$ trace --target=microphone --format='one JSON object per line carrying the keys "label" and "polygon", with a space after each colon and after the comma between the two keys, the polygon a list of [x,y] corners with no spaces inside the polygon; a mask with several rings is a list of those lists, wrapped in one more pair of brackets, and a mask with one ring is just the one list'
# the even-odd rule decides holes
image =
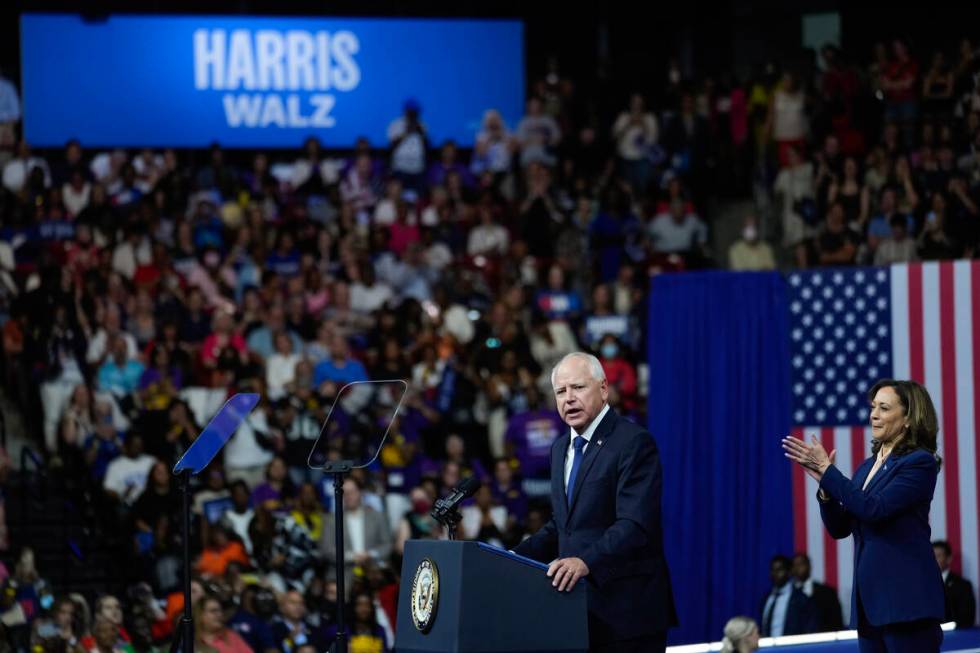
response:
{"label": "microphone", "polygon": [[470,476],[460,481],[449,496],[443,499],[437,500],[430,514],[433,518],[442,523],[444,523],[451,514],[463,500],[473,495],[481,487],[481,482],[477,477]]}

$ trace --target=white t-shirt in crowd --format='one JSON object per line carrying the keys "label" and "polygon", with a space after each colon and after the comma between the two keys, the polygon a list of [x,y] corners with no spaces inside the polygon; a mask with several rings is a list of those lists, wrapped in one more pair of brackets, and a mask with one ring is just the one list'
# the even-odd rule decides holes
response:
{"label": "white t-shirt in crowd", "polygon": [[151,193],[157,179],[162,176],[165,170],[164,158],[161,155],[157,154],[151,156],[149,162],[141,155],[134,158],[132,162],[135,171],[140,178],[136,182],[134,186],[144,194]]}
{"label": "white t-shirt in crowd", "polygon": [[[93,157],[89,165],[89,170],[98,182],[106,182],[112,174],[114,169],[118,164],[118,154],[114,152],[100,152]],[[111,192],[110,188],[107,187],[107,191]],[[116,162],[112,161],[116,157]]]}
{"label": "white t-shirt in crowd", "polygon": [[242,541],[248,554],[251,555],[252,551],[252,543],[248,531],[249,526],[254,516],[254,511],[250,508],[242,513],[238,513],[231,509],[225,512],[222,519]]}
{"label": "white t-shirt in crowd", "polygon": [[[480,508],[475,505],[465,506],[461,511],[462,517],[462,530],[466,539],[475,539],[479,533],[482,519],[482,514]],[[506,531],[507,523],[507,511],[505,507],[501,506],[496,506],[491,508],[489,512],[491,520],[496,528],[502,532]]]}
{"label": "white t-shirt in crowd", "polygon": [[540,115],[536,116],[524,116],[517,127],[517,137],[522,146],[537,145],[547,147],[558,141],[561,135],[560,129],[556,121],[550,115]]}
{"label": "white t-shirt in crowd", "polygon": [[442,320],[442,330],[451,335],[460,343],[464,345],[469,343],[473,338],[475,334],[475,328],[468,314],[468,309],[459,304],[453,304],[443,313]]}
{"label": "white t-shirt in crowd", "polygon": [[[392,153],[392,169],[397,172],[401,172],[409,174],[420,174],[424,172],[426,164],[426,148],[424,139],[419,133],[415,132],[401,140]],[[387,134],[389,141],[393,141],[405,134],[407,122],[403,116],[391,122],[388,128]],[[424,123],[420,123],[423,131],[427,131]]]}
{"label": "white t-shirt in crowd", "polygon": [[445,243],[436,241],[424,251],[423,258],[425,266],[430,269],[435,271],[440,272],[453,263],[454,258],[450,249]]}
{"label": "white t-shirt in crowd", "polygon": [[655,217],[649,226],[648,230],[654,250],[661,253],[680,252],[690,250],[696,244],[703,245],[707,240],[707,231],[705,226],[695,214],[687,214],[681,222],[677,223],[670,214],[662,213]]}
{"label": "white t-shirt in crowd", "polygon": [[360,282],[356,282],[350,286],[350,306],[352,310],[360,313],[369,314],[381,308],[393,295],[391,288],[385,283],[377,282],[371,286],[366,286]]}
{"label": "white t-shirt in crowd", "polygon": [[420,220],[421,225],[429,227],[437,226],[440,222],[439,210],[433,205],[429,205],[422,210]]}
{"label": "white t-shirt in crowd", "polygon": [[[95,364],[100,362],[106,352],[106,348],[108,343],[108,337],[106,331],[100,328],[96,333],[94,337],[90,340],[86,355],[86,361],[90,364]],[[135,338],[131,334],[124,332],[120,332],[127,345],[127,357],[130,359],[138,359],[139,352]]]}
{"label": "white t-shirt in crowd", "polygon": [[[384,198],[376,205],[373,217],[374,225],[389,226],[395,223],[397,219],[397,207],[395,201],[388,198]],[[414,210],[410,208],[407,215],[407,222],[414,225],[417,221]]]}
{"label": "white t-shirt in crowd", "polygon": [[301,186],[305,183],[313,176],[314,172],[319,175],[324,184],[330,185],[338,183],[340,175],[340,168],[337,162],[332,160],[319,161],[315,168],[314,165],[309,159],[301,158],[296,161],[290,170],[288,180],[294,189]]}
{"label": "white t-shirt in crowd", "polygon": [[524,167],[533,162],[538,162],[548,165],[553,164],[554,158],[549,152],[549,148],[556,144],[560,140],[561,134],[557,123],[551,116],[541,115],[539,116],[525,116],[518,125],[517,137],[521,145],[521,163]]}
{"label": "white t-shirt in crowd", "polygon": [[890,238],[880,243],[875,253],[874,260],[874,265],[888,265],[896,263],[912,262],[918,260],[916,242],[912,239],[907,237],[902,241],[897,241]]}
{"label": "white t-shirt in crowd", "polygon": [[812,235],[813,229],[803,221],[802,217],[797,214],[795,208],[796,202],[805,198],[815,198],[814,177],[814,168],[812,163],[808,162],[797,166],[783,168],[778,174],[774,182],[773,189],[782,201],[783,245],[787,247],[794,246]]}
{"label": "white t-shirt in crowd", "polygon": [[65,183],[62,188],[62,201],[69,216],[76,216],[88,205],[91,191],[91,185],[87,182],[83,184],[82,188],[76,191],[70,183]]}
{"label": "white t-shirt in crowd", "polygon": [[26,159],[16,158],[11,160],[3,167],[2,181],[3,185],[9,190],[14,193],[20,192],[23,188],[28,178],[30,172],[34,167],[38,167],[44,172],[45,188],[50,187],[51,183],[50,170],[45,160],[38,157],[30,157]]}
{"label": "white t-shirt in crowd", "polygon": [[223,450],[225,465],[227,469],[246,469],[265,465],[273,459],[273,452],[260,446],[256,438],[256,431],[267,434],[269,427],[265,412],[261,409],[255,409],[240,426],[232,438],[228,441]]}
{"label": "white t-shirt in crowd", "polygon": [[659,134],[658,123],[652,113],[646,113],[642,116],[641,124],[632,123],[630,113],[624,112],[618,116],[613,128],[613,132],[617,145],[617,152],[620,157],[628,161],[637,161],[642,159],[647,155],[649,147],[657,143]]}
{"label": "white t-shirt in crowd", "polygon": [[143,454],[135,459],[124,456],[120,456],[109,462],[103,484],[105,490],[114,492],[128,505],[133,505],[145,488],[149,472],[155,462],[155,458],[147,454]]}
{"label": "white t-shirt in crowd", "polygon": [[378,202],[374,210],[373,221],[375,225],[388,226],[392,225],[396,221],[397,213],[397,208],[394,201],[388,198],[384,198]]}
{"label": "white t-shirt in crowd", "polygon": [[471,257],[481,254],[506,254],[509,246],[509,235],[506,229],[500,225],[494,224],[480,224],[472,229],[468,237],[467,252]]}
{"label": "white t-shirt in crowd", "polygon": [[283,397],[286,393],[285,386],[295,379],[295,367],[303,356],[294,353],[286,354],[274,353],[267,361],[266,371],[267,393],[270,399],[277,400]]}
{"label": "white t-shirt in crowd", "polygon": [[112,258],[112,268],[128,279],[132,280],[135,274],[137,268],[141,265],[149,265],[152,261],[152,250],[148,240],[144,238],[135,246],[127,240],[122,242],[115,248]]}
{"label": "white t-shirt in crowd", "polygon": [[793,141],[805,138],[808,127],[804,110],[805,98],[802,92],[788,93],[782,90],[777,90],[774,95],[773,102],[773,138],[778,141]]}
{"label": "white t-shirt in crowd", "polygon": [[486,170],[495,173],[506,173],[511,167],[512,154],[509,144],[510,134],[505,129],[499,138],[493,138],[489,132],[481,131],[476,137],[476,145],[484,149],[485,153],[482,157],[474,156],[471,166],[472,172],[479,174]]}

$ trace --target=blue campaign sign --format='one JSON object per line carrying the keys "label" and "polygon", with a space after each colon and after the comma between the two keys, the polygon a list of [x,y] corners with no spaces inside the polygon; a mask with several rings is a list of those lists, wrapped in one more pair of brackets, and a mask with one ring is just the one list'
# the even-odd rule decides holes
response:
{"label": "blue campaign sign", "polygon": [[232,396],[225,403],[187,450],[174,467],[173,473],[178,474],[186,470],[196,474],[203,470],[226,443],[231,438],[259,401],[259,395],[255,393],[239,393]]}
{"label": "blue campaign sign", "polygon": [[155,146],[202,147],[216,141],[231,147],[298,147],[307,136],[316,136],[329,146],[349,147],[363,135],[376,146],[387,145],[387,127],[410,97],[421,104],[421,117],[434,144],[448,138],[471,145],[486,110],[497,109],[512,128],[523,113],[524,83],[523,25],[519,21],[403,19],[117,16],[91,21],[75,15],[25,14],[21,18],[22,68],[25,136],[35,146],[60,146],[73,137],[90,146]]}

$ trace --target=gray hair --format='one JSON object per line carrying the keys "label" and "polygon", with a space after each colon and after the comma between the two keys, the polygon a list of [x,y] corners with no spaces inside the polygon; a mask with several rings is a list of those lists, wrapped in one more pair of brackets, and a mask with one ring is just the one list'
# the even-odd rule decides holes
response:
{"label": "gray hair", "polygon": [[552,389],[555,385],[556,373],[559,367],[571,359],[576,358],[584,360],[588,365],[591,376],[596,380],[601,382],[607,378],[599,360],[593,355],[583,352],[573,352],[566,355],[552,368],[551,375],[551,379]]}

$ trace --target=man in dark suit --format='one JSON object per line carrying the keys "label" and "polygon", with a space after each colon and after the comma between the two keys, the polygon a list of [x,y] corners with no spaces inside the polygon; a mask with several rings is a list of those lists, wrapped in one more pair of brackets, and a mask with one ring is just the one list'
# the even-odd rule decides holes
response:
{"label": "man in dark suit", "polygon": [[551,372],[559,415],[571,430],[555,440],[551,450],[551,484],[552,518],[536,533],[517,546],[515,552],[550,564],[547,573],[557,591],[569,591],[580,579],[584,579],[588,605],[590,652],[663,652],[666,647],[666,630],[677,623],[668,569],[664,555],[661,521],[661,468],[657,446],[649,432],[620,416],[608,406],[608,385],[601,365],[595,357],[580,352],[567,355]]}
{"label": "man in dark suit", "polygon": [[317,651],[327,650],[330,644],[326,631],[323,627],[315,625],[309,618],[303,594],[296,590],[288,590],[280,599],[280,615],[272,622],[271,627],[274,644],[280,651],[287,651],[294,653],[302,647],[310,645]]}
{"label": "man in dark suit", "polygon": [[816,632],[817,626],[816,610],[810,598],[791,582],[790,569],[790,561],[786,556],[777,555],[772,558],[770,566],[770,576],[773,588],[763,599],[761,603],[762,628],[761,633],[763,637],[775,637]]}
{"label": "man in dark suit", "polygon": [[943,578],[946,604],[946,621],[955,621],[958,628],[964,628],[973,627],[976,622],[976,603],[971,582],[951,571],[950,566],[953,555],[952,549],[948,542],[943,540],[937,540],[932,543],[933,550]]}
{"label": "man in dark suit", "polygon": [[798,553],[793,557],[791,570],[794,580],[794,584],[807,596],[811,598],[816,613],[817,627],[817,632],[833,632],[843,630],[842,608],[836,591],[833,587],[817,582],[811,578],[811,563],[809,557],[803,553]]}

